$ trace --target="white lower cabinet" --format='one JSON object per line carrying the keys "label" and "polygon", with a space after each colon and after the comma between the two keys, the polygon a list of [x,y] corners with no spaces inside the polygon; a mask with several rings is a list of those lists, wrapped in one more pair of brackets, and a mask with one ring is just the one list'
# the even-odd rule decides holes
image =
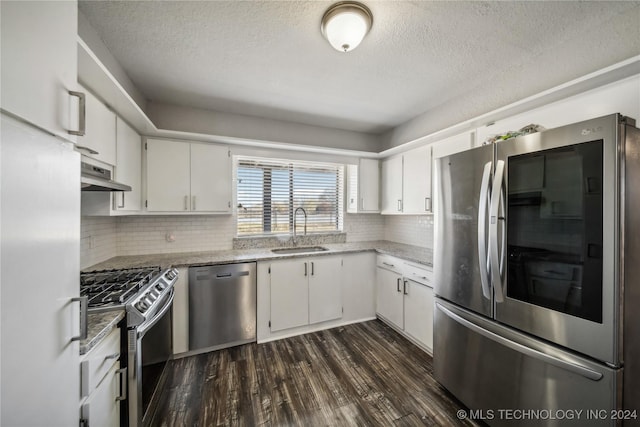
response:
{"label": "white lower cabinet", "polygon": [[404,283],[404,331],[415,339],[424,344],[429,350],[433,350],[433,332],[434,298],[433,289],[427,285],[406,279]]}
{"label": "white lower cabinet", "polygon": [[329,257],[297,258],[271,262],[270,269],[270,331],[276,331],[342,318],[342,278],[341,271],[342,261],[341,257]]}
{"label": "white lower cabinet", "polygon": [[271,283],[271,292],[270,305],[271,319],[270,323],[271,331],[277,331],[309,324],[309,308],[308,301],[309,297],[308,274],[308,262],[304,259],[292,259],[294,260],[275,261],[271,263],[270,271]]}
{"label": "white lower cabinet", "polygon": [[392,323],[400,329],[404,329],[403,304],[402,281],[402,275],[394,271],[383,268],[378,268],[376,282],[377,282],[376,305],[376,312]]}
{"label": "white lower cabinet", "polygon": [[432,271],[424,267],[386,255],[379,255],[377,259],[376,280],[377,285],[376,312],[381,318],[403,332],[413,340],[431,352],[433,347],[433,310],[434,298],[432,284]]}
{"label": "white lower cabinet", "polygon": [[117,327],[99,344],[81,357],[81,387],[80,418],[88,425],[95,427],[116,427],[120,425],[120,401],[126,398],[126,369],[120,369],[120,331]]}
{"label": "white lower cabinet", "polygon": [[375,252],[363,252],[359,253],[347,254],[342,257],[343,263],[342,268],[343,322],[355,322],[367,320],[375,318],[375,310],[376,302],[375,298],[376,256]]}

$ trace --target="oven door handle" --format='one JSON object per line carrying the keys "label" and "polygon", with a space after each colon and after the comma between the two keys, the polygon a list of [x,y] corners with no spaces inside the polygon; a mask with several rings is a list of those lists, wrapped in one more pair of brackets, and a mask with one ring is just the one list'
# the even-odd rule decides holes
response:
{"label": "oven door handle", "polygon": [[154,317],[147,322],[144,323],[137,328],[137,338],[138,340],[142,339],[149,329],[151,329],[164,315],[171,307],[174,299],[174,290],[172,287],[170,296],[166,304],[158,311]]}

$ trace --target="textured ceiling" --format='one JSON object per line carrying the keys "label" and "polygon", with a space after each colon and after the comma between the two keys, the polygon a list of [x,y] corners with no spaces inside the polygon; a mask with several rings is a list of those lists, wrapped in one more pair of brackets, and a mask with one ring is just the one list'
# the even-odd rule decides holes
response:
{"label": "textured ceiling", "polygon": [[357,49],[347,54],[335,51],[320,34],[320,18],[332,2],[317,1],[80,1],[80,9],[141,92],[151,101],[378,134],[446,104],[473,105],[475,110],[484,112],[640,54],[640,2],[442,2],[420,1],[365,1],[375,17],[372,30]]}

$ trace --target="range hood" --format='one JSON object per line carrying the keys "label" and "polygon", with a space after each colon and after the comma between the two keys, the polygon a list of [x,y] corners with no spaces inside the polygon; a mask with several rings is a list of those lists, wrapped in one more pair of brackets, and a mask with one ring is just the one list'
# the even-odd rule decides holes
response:
{"label": "range hood", "polygon": [[81,190],[84,191],[132,191],[131,187],[125,184],[119,183],[111,180],[111,171],[106,169],[83,162],[81,164]]}

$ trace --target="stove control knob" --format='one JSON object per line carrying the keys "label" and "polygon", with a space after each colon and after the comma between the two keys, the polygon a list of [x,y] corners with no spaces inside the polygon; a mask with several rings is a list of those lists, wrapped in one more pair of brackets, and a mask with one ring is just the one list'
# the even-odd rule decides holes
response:
{"label": "stove control knob", "polygon": [[136,302],[134,306],[135,306],[136,310],[137,308],[140,312],[144,313],[148,308],[148,306],[144,300],[139,300],[141,301]]}
{"label": "stove control knob", "polygon": [[169,270],[165,275],[169,280],[173,280],[176,276],[176,274],[174,270]]}
{"label": "stove control knob", "polygon": [[159,292],[160,292],[166,288],[166,284],[163,282],[159,282],[155,287],[155,289]]}

